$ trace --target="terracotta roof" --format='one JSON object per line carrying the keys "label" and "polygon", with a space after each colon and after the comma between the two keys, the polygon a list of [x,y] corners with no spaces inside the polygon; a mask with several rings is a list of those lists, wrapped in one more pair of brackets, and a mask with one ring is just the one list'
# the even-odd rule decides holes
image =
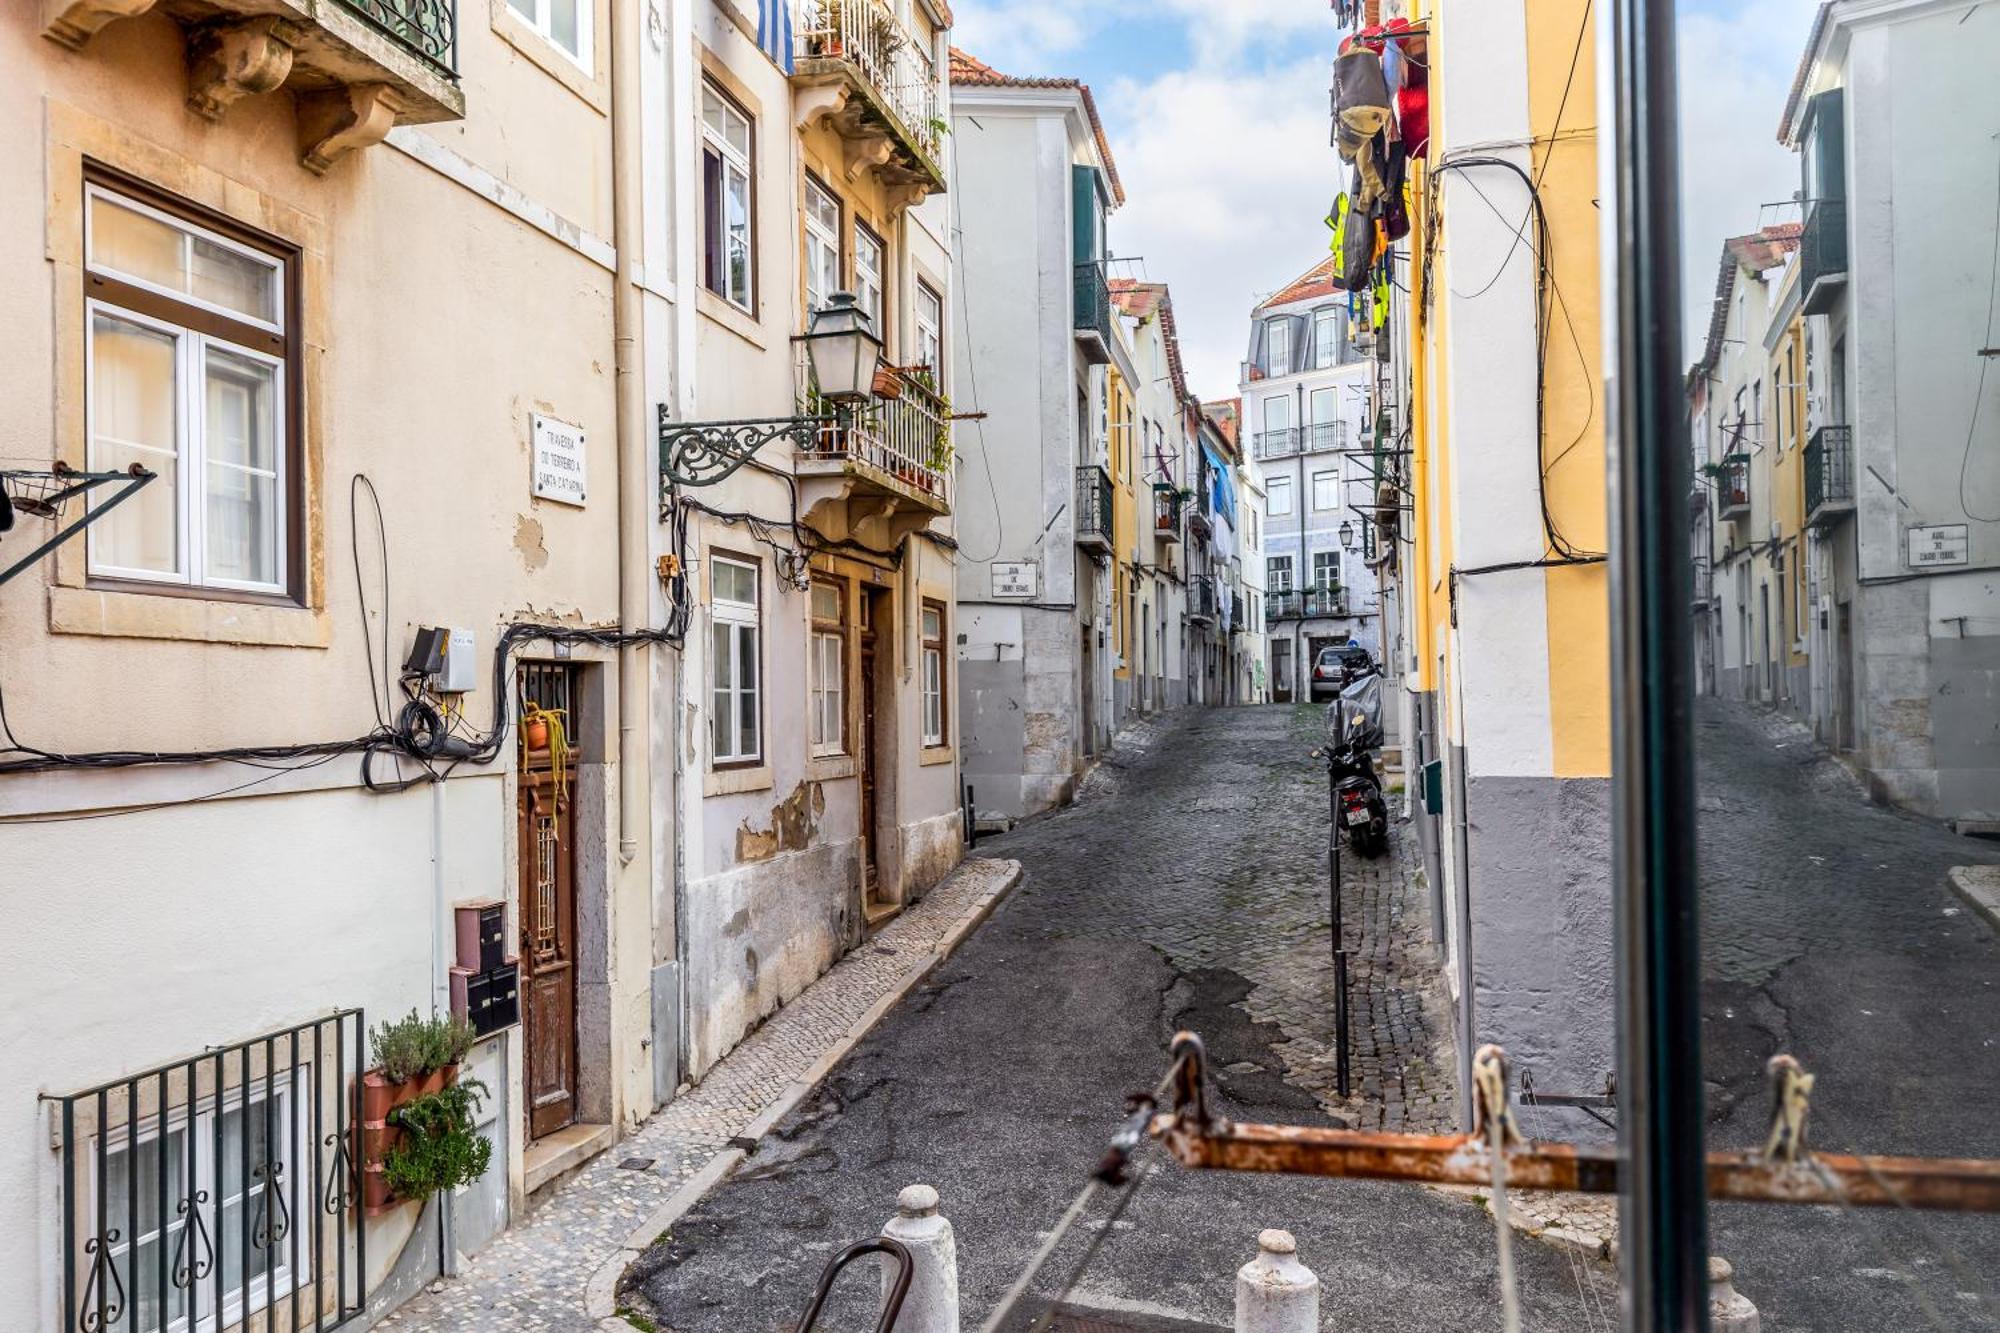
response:
{"label": "terracotta roof", "polygon": [[1777,138],[1779,143],[1790,146],[1804,95],[1822,38],[1826,30],[1833,6],[1832,0],[1823,0],[1817,11],[1791,85],[1781,117]]}
{"label": "terracotta roof", "polygon": [[1167,290],[1163,284],[1150,284],[1127,278],[1108,278],[1107,283],[1113,303],[1124,313],[1143,320],[1150,317],[1160,306]]}
{"label": "terracotta roof", "polygon": [[1241,397],[1211,402],[1205,406],[1205,413],[1226,441],[1233,447],[1237,445],[1240,423]]}
{"label": "terracotta roof", "polygon": [[1079,92],[1110,181],[1116,202],[1122,205],[1126,198],[1113,155],[1090,86],[1074,78],[1039,77],[1025,78],[1005,75],[953,45],[949,50],[949,75],[952,86],[1043,88],[1068,88]]}
{"label": "terracotta roof", "polygon": [[1262,310],[1331,294],[1339,290],[1334,279],[1335,257],[1330,254],[1259,304],[1257,309]]}
{"label": "terracotta roof", "polygon": [[1785,256],[1799,249],[1803,228],[1800,223],[1781,223],[1764,227],[1757,232],[1729,238],[1724,242],[1719,263],[1710,321],[1702,357],[1689,372],[1690,385],[1713,369],[1719,357],[1734,283],[1739,270],[1761,273],[1782,263]]}

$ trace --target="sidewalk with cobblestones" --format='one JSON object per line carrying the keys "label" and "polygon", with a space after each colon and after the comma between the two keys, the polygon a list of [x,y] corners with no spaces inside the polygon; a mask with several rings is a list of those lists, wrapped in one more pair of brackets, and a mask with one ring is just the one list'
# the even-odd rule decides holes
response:
{"label": "sidewalk with cobblestones", "polygon": [[[666,1226],[675,1213],[742,1156],[730,1140],[756,1137],[811,1089],[824,1071],[959,943],[1018,881],[1021,867],[1013,861],[974,857],[775,1014],[688,1091],[596,1159],[465,1265],[459,1278],[443,1280],[382,1322],[399,1333],[438,1330],[578,1330],[599,1328],[621,1261]],[[643,1170],[620,1164],[648,1160]]]}

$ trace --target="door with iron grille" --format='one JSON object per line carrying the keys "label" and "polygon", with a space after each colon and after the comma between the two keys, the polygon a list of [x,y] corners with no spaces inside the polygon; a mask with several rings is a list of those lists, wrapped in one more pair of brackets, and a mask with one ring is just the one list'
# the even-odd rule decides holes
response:
{"label": "door with iron grille", "polygon": [[523,750],[518,793],[520,968],[529,1138],[537,1138],[569,1126],[576,1118],[576,1054],[575,765],[560,738],[566,735],[573,715],[574,667],[530,663],[522,665],[521,700],[556,716],[548,747]]}

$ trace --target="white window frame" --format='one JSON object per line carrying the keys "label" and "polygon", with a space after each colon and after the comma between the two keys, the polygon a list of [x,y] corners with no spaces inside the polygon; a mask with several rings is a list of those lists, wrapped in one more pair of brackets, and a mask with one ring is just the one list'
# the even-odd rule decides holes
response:
{"label": "white window frame", "polygon": [[554,37],[551,0],[506,0],[511,13],[587,76],[594,77],[594,29],[596,0],[577,0],[577,34],[578,50],[572,51]]}
{"label": "white window frame", "polygon": [[[192,1329],[184,1314],[155,1327],[154,1333],[210,1333],[237,1325],[264,1310],[278,1306],[314,1282],[312,1231],[312,1167],[309,1159],[303,1163],[285,1162],[284,1186],[293,1230],[304,1227],[298,1239],[299,1272],[290,1269],[291,1244],[282,1240],[273,1254],[269,1288],[263,1275],[225,1287],[220,1322],[210,1304],[211,1282],[203,1282],[203,1313]],[[222,1199],[214,1145],[216,1108],[211,1096],[206,1104],[183,1106],[165,1121],[168,1134],[192,1132],[195,1151],[195,1179],[183,1198],[204,1191],[208,1200],[196,1206],[213,1247],[229,1200]],[[98,1137],[104,1135],[105,1161],[131,1153],[152,1154],[162,1128],[159,1114],[140,1118],[134,1133],[121,1126],[94,1134],[80,1144],[85,1157],[78,1178],[78,1236],[94,1236],[100,1232],[97,1201]],[[305,1157],[312,1138],[308,1065],[294,1065],[288,1079],[281,1070],[270,1081],[272,1091],[290,1106],[281,1106],[273,1120],[274,1147],[297,1141]],[[132,1267],[143,1239],[128,1233],[113,1250],[119,1258],[132,1326],[136,1328],[139,1287],[154,1289],[150,1274],[135,1274]],[[256,1113],[267,1096],[263,1078],[252,1078],[247,1106],[241,1101],[242,1085],[222,1092],[222,1113]],[[156,1219],[157,1243],[168,1247],[171,1268],[177,1215]],[[238,1181],[245,1207],[251,1204],[252,1181]],[[122,1333],[126,1320],[113,1326]],[[170,1210],[180,1201],[169,1197]]]}
{"label": "white window frame", "polygon": [[1313,354],[1314,368],[1324,369],[1338,364],[1341,344],[1338,307],[1324,307],[1314,311],[1312,322]]}
{"label": "white window frame", "polygon": [[1293,506],[1294,500],[1292,480],[1289,476],[1276,476],[1268,480],[1266,490],[1266,505],[1268,517],[1283,517],[1290,516],[1295,512]]}
{"label": "white window frame", "polygon": [[[934,748],[946,745],[948,730],[945,718],[945,647],[948,630],[944,605],[934,601],[919,601],[919,631],[921,670],[921,727],[924,746]],[[933,639],[924,632],[924,617],[935,613],[938,623],[938,635]]]}
{"label": "white window frame", "polygon": [[[1312,587],[1316,589],[1339,587],[1343,582],[1342,553],[1336,549],[1313,551],[1311,559]],[[1323,576],[1324,570],[1330,577]]]}
{"label": "white window frame", "polygon": [[[756,294],[756,214],[757,196],[753,161],[757,129],[755,119],[710,80],[703,80],[704,105],[697,113],[703,152],[714,151],[721,162],[723,196],[727,200],[732,179],[741,180],[745,202],[746,228],[742,295],[730,291],[729,230],[726,204],[716,223],[723,231],[720,241],[722,257],[722,290],[707,286],[706,255],[708,238],[703,235],[702,280],[704,288],[746,313],[755,314]],[[751,151],[748,155],[730,143],[727,134],[711,126],[705,113],[705,97],[714,96],[726,115],[742,119]],[[701,205],[701,226],[705,228],[708,221],[705,199]]]}
{"label": "white window frame", "polygon": [[1327,469],[1312,473],[1312,502],[1315,511],[1328,512],[1339,510],[1340,480],[1337,470]]}
{"label": "white window frame", "polygon": [[1286,553],[1267,557],[1267,579],[1268,591],[1283,594],[1294,591],[1294,564],[1292,554]]}
{"label": "white window frame", "polygon": [[1268,374],[1273,378],[1291,374],[1294,368],[1290,339],[1291,327],[1289,319],[1284,316],[1267,321],[1266,356]]}
{"label": "white window frame", "polygon": [[[853,249],[854,293],[861,308],[869,314],[875,335],[886,343],[887,326],[884,316],[886,297],[887,242],[856,216],[852,225]],[[864,263],[872,250],[872,270]]]}
{"label": "white window frame", "polygon": [[[754,560],[722,553],[709,554],[710,611],[712,627],[726,627],[732,669],[730,684],[725,688],[727,708],[717,708],[715,633],[709,636],[708,699],[711,711],[710,742],[712,766],[752,765],[763,760],[762,714],[764,674],[762,663],[762,598],[761,565]],[[752,576],[756,600],[748,603],[716,596],[716,569],[725,565],[749,570]],[[742,699],[747,694],[754,700],[755,734],[750,745],[744,746],[740,728]],[[746,688],[741,678],[742,642],[747,637],[758,665],[756,682]],[[725,720],[730,733],[730,747],[726,752],[718,742],[717,724]]]}
{"label": "white window frame", "polygon": [[[808,741],[812,757],[836,757],[846,755],[847,588],[844,582],[814,578],[807,599],[808,635]],[[812,594],[822,587],[833,592],[837,600],[837,620],[828,621],[814,614]],[[831,736],[826,733],[830,722]]]}
{"label": "white window frame", "polygon": [[[805,252],[806,320],[809,326],[811,317],[840,287],[842,263],[841,224],[845,211],[840,197],[809,173],[805,179]],[[826,271],[832,287],[817,293],[813,289],[813,275],[821,259],[831,259]],[[816,218],[814,205],[816,197],[832,205],[834,221],[831,231]]]}
{"label": "white window frame", "polygon": [[[98,383],[98,315],[164,334],[174,341],[174,559],[172,571],[131,568],[98,558],[98,527],[89,531],[83,544],[86,570],[99,578],[274,596],[288,595],[292,565],[292,388],[282,357],[93,295],[84,302],[84,444],[89,466],[98,467],[94,413]],[[232,322],[286,336],[286,277],[283,259],[92,182],[84,191],[84,267],[198,310],[208,310]],[[208,575],[208,351],[222,350],[272,369],[272,519],[276,548],[270,581]],[[96,261],[93,208],[96,200],[152,218],[178,232],[186,244],[199,237],[257,263],[271,273],[277,322],[257,318]]]}
{"label": "white window frame", "polygon": [[[915,363],[930,365],[941,390],[944,379],[943,350],[943,296],[928,283],[919,278],[916,284],[914,309],[915,341]],[[1108,407],[1108,392],[1099,400]]]}

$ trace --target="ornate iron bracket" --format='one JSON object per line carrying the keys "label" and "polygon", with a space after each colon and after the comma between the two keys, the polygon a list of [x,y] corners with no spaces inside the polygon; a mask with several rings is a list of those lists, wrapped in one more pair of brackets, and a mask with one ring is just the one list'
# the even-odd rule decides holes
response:
{"label": "ornate iron bracket", "polygon": [[[17,512],[55,520],[59,530],[26,555],[0,571],[0,584],[4,584],[69,539],[100,519],[155,478],[154,473],[136,464],[126,471],[80,472],[58,462],[52,471],[0,471],[0,534],[15,526]],[[64,527],[61,519],[68,502],[104,485],[117,485],[119,489],[101,502],[86,510],[82,517]]]}
{"label": "ornate iron bracket", "polygon": [[680,422],[669,420],[667,405],[659,405],[659,449],[663,483],[705,488],[723,481],[750,460],[759,448],[776,439],[790,439],[796,447],[810,451],[823,431],[840,426],[842,419],[832,416],[803,416],[708,422]]}

